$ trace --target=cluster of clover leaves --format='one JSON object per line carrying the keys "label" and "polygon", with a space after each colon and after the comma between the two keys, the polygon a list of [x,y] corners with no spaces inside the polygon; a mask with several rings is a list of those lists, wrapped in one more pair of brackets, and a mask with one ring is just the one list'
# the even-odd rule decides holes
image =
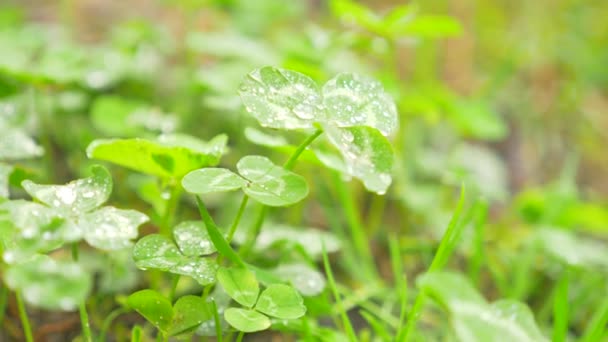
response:
{"label": "cluster of clover leaves", "polygon": [[[129,295],[126,305],[140,313],[166,337],[195,331],[202,334],[221,334],[224,327],[217,314],[222,311],[225,322],[240,332],[260,331],[271,327],[270,317],[281,320],[297,319],[306,313],[302,295],[316,295],[324,288],[323,277],[314,288],[298,285],[298,273],[311,271],[292,265],[284,266],[282,272],[269,273],[245,262],[230,244],[242,212],[238,213],[228,234],[214,223],[200,196],[208,193],[240,190],[244,192],[242,209],[250,198],[260,203],[262,208],[290,206],[303,200],[309,193],[306,179],[292,171],[300,154],[309,147],[321,162],[345,175],[360,179],[368,190],[383,194],[390,184],[393,154],[387,137],[397,128],[397,115],[394,102],[377,81],[351,73],[338,74],[321,88],[310,78],[300,73],[273,67],[264,67],[247,74],[239,91],[246,110],[264,127],[282,130],[298,130],[311,133],[282,167],[263,156],[244,156],[236,165],[237,172],[215,167],[226,150],[227,136],[220,135],[206,142],[185,134],[164,134],[154,139],[132,138],[99,139],[92,142],[87,149],[88,158],[106,161],[158,178],[161,190],[139,194],[156,208],[150,218],[142,213],[101,205],[107,201],[112,191],[112,178],[103,166],[92,166],[92,177],[76,180],[65,185],[42,185],[26,180],[21,184],[34,201],[6,200],[0,204],[0,234],[4,261],[9,264],[4,280],[13,289],[22,291],[25,300],[34,305],[49,309],[73,310],[78,306],[82,309],[92,285],[91,275],[76,261],[57,260],[45,255],[67,244],[74,246],[81,240],[101,251],[131,250],[135,265],[142,270],[154,269],[174,274],[174,286],[182,275],[190,277],[206,288],[203,296],[182,296],[172,305],[175,286],[169,297],[151,288]],[[182,190],[195,194],[202,220],[173,223],[175,209]],[[137,227],[149,220],[160,227],[159,233],[145,236],[132,245],[131,241],[138,236]],[[337,150],[330,152],[310,146],[320,135]],[[217,281],[227,298],[227,303],[219,303],[218,296],[206,296]],[[261,227],[257,226],[250,242],[254,244]],[[215,328],[212,332],[202,330],[210,321]],[[243,307],[229,307],[230,298]],[[266,287],[261,293],[258,279]],[[232,267],[221,266],[228,261]]]}

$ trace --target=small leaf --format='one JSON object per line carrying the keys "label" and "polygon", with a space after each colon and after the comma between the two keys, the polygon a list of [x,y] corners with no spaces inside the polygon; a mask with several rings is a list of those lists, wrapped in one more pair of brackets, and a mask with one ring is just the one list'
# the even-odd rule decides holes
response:
{"label": "small leaf", "polygon": [[41,156],[44,152],[42,148],[31,138],[24,132],[17,128],[0,129],[0,160],[15,160],[36,157]]}
{"label": "small leaf", "polygon": [[58,262],[45,255],[36,255],[27,261],[12,266],[7,269],[4,277],[7,285],[12,289],[21,291],[25,300],[32,305],[49,310],[60,310],[71,311],[77,309],[78,305],[86,299],[92,284],[90,276],[76,263],[68,262]]}
{"label": "small leaf", "polygon": [[542,228],[535,233],[536,237],[537,245],[544,250],[546,254],[564,263],[572,266],[593,269],[608,269],[608,246],[600,241],[582,238],[572,232],[561,229],[553,228]]}
{"label": "small leaf", "polygon": [[279,266],[272,271],[275,274],[281,279],[285,279],[300,292],[303,296],[315,296],[321,293],[324,289],[326,285],[326,281],[322,274],[313,268],[303,263],[294,263],[292,264],[284,264]]}
{"label": "small leaf", "polygon": [[218,271],[217,278],[227,294],[236,301],[246,307],[253,307],[257,300],[259,292],[259,285],[254,273],[245,268],[238,267],[226,268],[221,267]]}
{"label": "small leaf", "polygon": [[366,126],[376,128],[385,136],[390,134],[395,131],[398,125],[398,119],[396,107],[394,101],[384,90],[381,83],[370,78],[351,73],[342,73],[329,80],[323,87],[323,103],[327,112],[328,121],[340,127]]}
{"label": "small leaf", "polygon": [[306,312],[306,308],[303,303],[303,300],[299,293],[292,287],[284,284],[271,284],[261,294],[256,305],[255,309],[270,316],[282,319],[295,319],[303,316]]}
{"label": "small leaf", "polygon": [[176,335],[187,332],[195,328],[202,323],[213,318],[211,310],[208,303],[201,297],[191,295],[187,295],[178,299],[173,308],[174,313],[173,320],[169,333],[171,335]]}
{"label": "small leaf", "polygon": [[140,239],[135,245],[133,251],[133,258],[138,268],[144,269],[153,268],[166,271],[179,263],[183,257],[171,240],[164,236],[157,234],[151,234]]}
{"label": "small leaf", "polygon": [[257,129],[250,127],[246,127],[244,133],[246,138],[250,141],[258,145],[272,148],[285,147],[290,145],[286,139],[281,136],[276,136],[267,134]]}
{"label": "small leaf", "polygon": [[[324,126],[328,140],[339,150],[343,157],[347,174],[362,180],[366,188],[379,194],[384,194],[392,181],[391,175],[393,163],[393,152],[390,142],[376,129],[366,126],[361,126],[345,128],[340,128],[329,125]],[[325,159],[320,159],[323,163]],[[330,167],[333,165],[326,165]]]}
{"label": "small leaf", "polygon": [[249,310],[238,308],[229,308],[224,311],[224,317],[227,322],[236,329],[243,332],[253,332],[260,331],[268,329],[271,325],[270,319],[266,316],[258,312],[253,310]]}
{"label": "small leaf", "polygon": [[203,194],[207,193],[231,191],[239,189],[246,185],[247,181],[238,175],[229,170],[221,168],[205,168],[203,169],[195,170],[187,174],[182,180],[182,185],[187,192],[198,194]]}
{"label": "small leaf", "polygon": [[153,290],[146,289],[134,293],[129,296],[127,300],[128,305],[144,317],[151,323],[163,332],[167,332],[171,324],[174,313],[170,301],[159,293]]}
{"label": "small leaf", "polygon": [[240,174],[251,183],[242,189],[245,193],[256,200],[268,206],[285,206],[297,203],[303,199],[308,195],[308,186],[304,178],[294,173],[272,163],[268,158],[260,156],[244,156],[237,164],[237,168]]}
{"label": "small leaf", "polygon": [[314,122],[324,119],[325,113],[322,107],[320,91],[316,83],[306,75],[293,71],[272,67],[264,67],[253,71],[246,76],[239,89],[239,93],[247,111],[255,117],[261,126],[280,129],[291,129],[312,128]]}
{"label": "small leaf", "polygon": [[22,185],[26,192],[36,199],[52,208],[57,208],[63,215],[70,216],[79,215],[93,210],[97,208],[107,201],[112,191],[112,179],[107,169],[102,166],[96,165],[91,168],[93,175],[90,177],[73,181],[65,185],[40,185],[28,180],[23,181]]}
{"label": "small leaf", "polygon": [[193,137],[182,134],[174,134],[172,135],[161,135],[156,140],[136,139],[101,139],[93,141],[87,148],[87,154],[89,158],[108,161],[131,169],[140,172],[166,178],[178,178],[195,169],[203,167],[216,165],[224,151],[227,139],[225,135],[219,135],[208,142],[204,142]]}
{"label": "small leaf", "polygon": [[187,256],[193,256],[208,255],[216,252],[216,248],[211,241],[203,223],[200,221],[184,221],[177,225],[173,230],[174,239],[182,253]]}
{"label": "small leaf", "polygon": [[92,246],[104,250],[114,250],[126,248],[132,245],[131,240],[136,238],[138,234],[137,227],[149,220],[147,216],[135,210],[125,210],[107,206],[93,212],[85,215],[79,219],[79,225],[83,231],[85,240]]}

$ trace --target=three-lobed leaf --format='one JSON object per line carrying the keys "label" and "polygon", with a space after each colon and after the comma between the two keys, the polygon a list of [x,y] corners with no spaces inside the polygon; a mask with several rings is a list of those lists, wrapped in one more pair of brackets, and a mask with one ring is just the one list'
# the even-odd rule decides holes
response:
{"label": "three-lobed leaf", "polygon": [[160,330],[164,332],[167,332],[172,322],[174,312],[170,301],[165,297],[154,290],[146,289],[134,293],[129,296],[127,300],[127,304]]}
{"label": "three-lobed leaf", "polygon": [[238,175],[227,169],[213,168],[207,168],[193,171],[187,174],[182,180],[182,185],[186,191],[197,194],[235,190],[240,188],[250,197],[268,206],[287,206],[299,202],[308,195],[308,186],[304,178],[273,163],[268,158],[261,156],[244,156],[237,164]]}

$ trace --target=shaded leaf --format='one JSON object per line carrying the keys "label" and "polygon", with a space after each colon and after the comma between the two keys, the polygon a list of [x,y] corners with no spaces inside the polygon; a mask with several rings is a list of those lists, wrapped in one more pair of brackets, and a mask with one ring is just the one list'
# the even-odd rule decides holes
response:
{"label": "shaded leaf", "polygon": [[270,284],[261,294],[255,307],[255,309],[270,316],[282,319],[295,319],[304,315],[306,311],[306,307],[304,306],[302,297],[300,295],[293,287],[282,284]]}
{"label": "shaded leaf", "polygon": [[224,317],[228,323],[236,329],[240,331],[247,332],[253,332],[260,331],[268,329],[271,325],[270,319],[266,316],[258,312],[253,310],[249,310],[238,308],[229,308],[224,311]]}
{"label": "shaded leaf", "polygon": [[217,278],[227,294],[236,301],[246,307],[253,307],[257,300],[259,292],[259,285],[254,273],[245,268],[240,267],[224,268],[223,267],[218,270]]}
{"label": "shaded leaf", "polygon": [[297,203],[303,199],[308,195],[308,186],[304,178],[294,173],[272,163],[268,158],[260,156],[244,156],[237,164],[237,168],[240,174],[251,183],[242,189],[248,195],[258,201],[266,205],[273,206],[285,206]]}
{"label": "shaded leaf", "polygon": [[134,293],[129,296],[127,300],[128,305],[144,317],[151,323],[163,332],[167,332],[171,324],[174,312],[170,301],[159,293],[153,290],[146,289]]}
{"label": "shaded leaf", "polygon": [[239,189],[246,185],[247,181],[238,175],[227,169],[219,168],[202,168],[204,169],[195,170],[187,174],[182,180],[182,185],[187,192],[201,194],[216,192],[220,192],[231,191]]}
{"label": "shaded leaf", "polygon": [[282,129],[291,129],[312,128],[314,122],[324,119],[325,113],[322,107],[320,91],[316,83],[306,75],[296,72],[284,69],[272,67],[264,67],[250,72],[243,81],[239,89],[239,93],[247,111],[257,119],[261,126]]}
{"label": "shaded leaf", "polygon": [[89,158],[108,161],[140,172],[166,178],[178,178],[195,169],[203,167],[216,165],[224,151],[227,139],[226,135],[219,135],[208,142],[201,141],[193,137],[182,134],[175,134],[171,135],[161,135],[155,140],[149,140],[137,138],[131,139],[99,139],[92,142],[87,148],[87,154]]}
{"label": "shaded leaf", "polygon": [[107,201],[112,191],[112,179],[107,169],[98,165],[91,167],[92,176],[87,178],[75,180],[65,185],[41,185],[28,180],[22,181],[22,186],[30,196],[69,217],[89,212],[97,208]]}
{"label": "shaded leaf", "polygon": [[90,276],[77,264],[72,262],[59,262],[45,255],[37,255],[26,261],[13,265],[7,269],[4,277],[7,285],[12,289],[21,291],[25,300],[32,305],[49,310],[62,310],[71,311],[77,309],[78,305],[86,299],[92,284]]}
{"label": "shaded leaf", "polygon": [[149,220],[147,216],[135,210],[125,210],[107,206],[93,212],[86,214],[79,219],[79,225],[83,232],[85,240],[92,246],[104,250],[114,250],[126,248],[132,245],[132,239],[136,238],[138,234],[137,227]]}

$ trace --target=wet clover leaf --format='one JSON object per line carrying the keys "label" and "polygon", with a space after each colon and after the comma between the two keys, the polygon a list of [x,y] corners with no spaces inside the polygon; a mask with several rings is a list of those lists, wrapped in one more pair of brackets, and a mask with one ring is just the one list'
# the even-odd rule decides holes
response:
{"label": "wet clover leaf", "polygon": [[202,141],[194,137],[183,134],[168,134],[159,136],[156,140],[150,140],[138,138],[130,139],[99,139],[92,142],[87,148],[87,154],[89,158],[107,161],[140,172],[164,178],[181,178],[187,173],[198,168],[216,165],[224,152],[227,140],[226,135],[219,135],[207,142]]}
{"label": "wet clover leaf", "polygon": [[201,255],[207,255],[215,252],[213,245],[203,230],[202,224],[195,222],[186,222],[177,226],[174,231],[174,235],[177,246],[167,237],[157,234],[148,235],[138,241],[135,245],[133,251],[133,258],[137,267],[144,270],[150,268],[157,269],[175,274],[185,275],[193,278],[202,285],[206,285],[214,282],[217,268],[217,264],[214,259],[207,257],[201,257]]}
{"label": "wet clover leaf", "polygon": [[71,262],[63,262],[57,261],[45,255],[37,255],[24,262],[13,265],[7,269],[4,278],[8,286],[12,289],[21,291],[25,300],[32,305],[49,310],[60,310],[71,311],[77,309],[79,303],[85,300],[90,290],[92,283],[91,277],[78,264]]}
{"label": "wet clover leaf", "polygon": [[267,289],[262,292],[255,307],[255,309],[270,316],[282,319],[296,319],[303,316],[306,312],[306,308],[303,303],[303,299],[297,291],[293,287],[282,284],[271,284]]}
{"label": "wet clover leaf", "polygon": [[385,136],[391,134],[397,129],[398,123],[398,117],[396,107],[394,101],[384,90],[382,85],[377,81],[370,78],[351,73],[342,73],[329,80],[323,87],[323,103],[327,113],[328,121],[339,127],[343,127],[364,126],[376,128]]}
{"label": "wet clover leaf", "polygon": [[[376,129],[366,126],[362,126],[346,128],[342,128],[327,126],[325,128],[328,140],[339,150],[343,158],[344,164],[343,170],[349,175],[361,179],[367,189],[381,194],[385,193],[392,180],[391,174],[393,165],[393,151],[389,141]],[[324,163],[324,158],[320,160]]]}
{"label": "wet clover leaf", "polygon": [[198,296],[187,295],[178,299],[173,308],[174,313],[171,327],[169,331],[170,336],[176,335],[187,332],[199,326],[200,324],[213,318],[209,305],[204,299]]}
{"label": "wet clover leaf", "polygon": [[322,98],[317,84],[309,77],[301,73],[274,67],[264,67],[253,71],[246,76],[239,89],[239,93],[247,111],[251,114],[265,127],[281,129],[293,129],[312,128],[313,124],[325,115],[322,105]]}
{"label": "wet clover leaf", "polygon": [[[99,208],[110,196],[112,189],[112,180],[110,174],[104,167],[95,165],[91,170],[93,175],[87,178],[75,180],[65,185],[44,185],[25,180],[22,184],[25,190],[35,199],[43,204],[55,214],[66,222],[63,232],[63,242],[76,241],[83,237],[90,245],[103,250],[114,250],[121,249],[131,246],[131,240],[137,237],[137,228],[148,220],[148,216],[133,210],[123,210],[108,206]],[[26,222],[28,218],[24,218],[25,221],[16,221],[19,228],[26,232],[32,226]],[[38,209],[33,211],[42,213],[47,210]],[[27,212],[19,215],[26,216]],[[20,211],[12,211],[16,214]],[[57,234],[54,238],[60,238]],[[43,233],[42,238],[46,238]],[[49,235],[52,239],[54,235]]]}
{"label": "wet clover leaf", "polygon": [[219,282],[222,286],[227,294],[237,302],[242,305],[248,307],[253,307],[257,300],[259,293],[259,284],[256,279],[255,274],[247,269],[239,267],[227,268],[222,268],[218,269],[217,277]]}
{"label": "wet clover leaf", "polygon": [[241,188],[247,195],[263,204],[270,206],[286,206],[294,204],[305,198],[308,194],[308,186],[304,178],[273,163],[268,158],[261,156],[244,156],[237,164],[239,175],[225,169],[204,169],[192,171],[183,178],[182,184],[186,191],[199,194],[204,193],[235,190]]}
{"label": "wet clover leaf", "polygon": [[94,166],[90,169],[94,176],[73,181],[65,185],[41,185],[28,180],[23,181],[22,186],[30,196],[52,208],[55,208],[69,216],[70,215],[91,211],[97,208],[107,201],[112,191],[112,180],[110,175],[106,168],[99,166]]}
{"label": "wet clover leaf", "polygon": [[320,294],[324,289],[326,285],[326,281],[322,274],[310,266],[302,263],[293,263],[289,264],[284,264],[280,265],[272,271],[276,275],[281,279],[286,279],[304,296],[315,296]]}

